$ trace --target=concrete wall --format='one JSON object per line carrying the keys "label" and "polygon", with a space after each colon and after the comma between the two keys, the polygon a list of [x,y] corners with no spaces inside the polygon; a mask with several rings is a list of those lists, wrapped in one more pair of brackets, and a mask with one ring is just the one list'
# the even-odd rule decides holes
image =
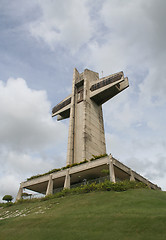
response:
{"label": "concrete wall", "polygon": [[[94,101],[90,99],[90,85],[94,82],[99,80],[99,76],[98,73],[91,71],[86,69],[81,75],[75,68],[73,76],[72,98],[71,102],[70,119],[69,130],[68,143],[67,164],[77,163],[82,161],[85,159],[89,160],[94,155],[98,155],[105,154],[106,152],[105,140],[104,131],[103,119],[102,106],[97,105]],[[79,90],[81,86],[83,89],[83,97],[82,101],[79,101]]]}

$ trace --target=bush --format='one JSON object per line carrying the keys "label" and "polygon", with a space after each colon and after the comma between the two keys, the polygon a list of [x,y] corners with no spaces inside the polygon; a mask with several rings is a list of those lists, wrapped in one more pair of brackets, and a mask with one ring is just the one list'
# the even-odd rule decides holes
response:
{"label": "bush", "polygon": [[[69,189],[64,189],[61,191],[57,193],[48,195],[42,198],[24,199],[22,199],[18,200],[16,204],[26,203],[31,202],[31,203],[34,202],[46,201],[51,199],[64,197],[69,195],[82,194],[91,192],[106,191],[115,191],[119,192],[128,190],[128,189],[147,188],[148,188],[148,186],[141,182],[125,180],[114,183],[109,181],[110,180],[105,180],[104,182],[98,183],[94,182],[89,184],[84,185],[84,184],[78,187],[73,188]],[[14,203],[9,202],[5,204],[4,205],[10,204],[9,205]]]}
{"label": "bush", "polygon": [[76,166],[83,164],[88,162],[88,160],[84,159],[84,161],[78,163],[74,163],[70,165],[68,165],[64,167],[57,169],[53,169],[43,174],[39,174],[32,176],[29,178],[27,178],[27,180],[31,180],[37,178],[47,175],[49,175],[49,174],[57,172],[63,170]]}
{"label": "bush", "polygon": [[104,154],[100,155],[97,155],[99,156],[93,155],[92,156],[94,157],[89,160],[92,161],[102,158],[103,157],[109,156],[108,155],[108,154]]}
{"label": "bush", "polygon": [[0,209],[2,206],[2,209],[5,205],[5,203],[0,203]]}
{"label": "bush", "polygon": [[8,202],[11,202],[13,199],[14,198],[10,195],[6,195],[1,199]]}
{"label": "bush", "polygon": [[109,175],[109,170],[108,169],[105,169],[101,170],[101,172],[102,173],[106,176]]}
{"label": "bush", "polygon": [[63,197],[68,195],[79,194],[87,193],[95,191],[115,191],[119,192],[121,191],[125,191],[129,189],[144,188],[148,188],[145,184],[141,182],[125,180],[126,181],[121,181],[114,183],[107,180],[103,181],[105,182],[99,183],[94,182],[90,184],[82,185],[79,187],[69,189],[65,189],[60,192],[56,193],[52,195],[45,196],[45,197],[41,199],[41,201],[45,201],[54,198],[58,198]]}
{"label": "bush", "polygon": [[18,204],[31,203],[33,203],[40,202],[40,198],[30,198],[32,199],[29,198],[27,199],[20,199],[16,201],[18,202],[13,203],[17,205]]}
{"label": "bush", "polygon": [[9,207],[13,205],[15,203],[11,202],[7,202],[6,204],[5,202],[5,207]]}
{"label": "bush", "polygon": [[52,173],[53,173],[63,170],[76,166],[86,163],[90,161],[94,161],[95,160],[109,155],[107,154],[103,154],[101,155],[97,155],[99,156],[93,155],[92,154],[93,158],[92,157],[89,161],[85,159],[84,160],[84,161],[77,163],[70,164],[61,168],[57,169],[53,169],[48,172],[47,172],[43,174],[39,174],[32,176],[29,178],[26,179],[29,180],[30,180],[40,177],[51,174]]}

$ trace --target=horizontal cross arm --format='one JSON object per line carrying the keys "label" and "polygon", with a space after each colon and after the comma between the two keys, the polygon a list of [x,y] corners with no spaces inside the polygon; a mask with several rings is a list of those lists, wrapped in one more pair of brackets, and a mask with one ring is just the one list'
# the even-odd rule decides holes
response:
{"label": "horizontal cross arm", "polygon": [[119,73],[114,74],[101,79],[90,87],[90,98],[95,101],[98,105],[100,105],[104,103],[122,91],[129,86],[128,79],[129,78],[124,78],[124,76],[123,72],[119,72]]}
{"label": "horizontal cross arm", "polygon": [[70,115],[71,99],[71,95],[70,95],[58,104],[52,109],[52,117],[57,116],[58,116],[57,120],[61,120],[69,117]]}

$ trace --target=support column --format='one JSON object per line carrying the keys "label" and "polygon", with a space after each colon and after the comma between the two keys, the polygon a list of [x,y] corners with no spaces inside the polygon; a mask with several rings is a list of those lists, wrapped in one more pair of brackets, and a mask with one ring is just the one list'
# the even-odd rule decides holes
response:
{"label": "support column", "polygon": [[22,198],[23,188],[22,183],[20,183],[20,187],[16,198],[16,202]]}
{"label": "support column", "polygon": [[135,179],[133,171],[130,169],[130,181],[135,181]]}
{"label": "support column", "polygon": [[72,92],[71,102],[70,115],[69,129],[68,138],[67,155],[67,165],[70,165],[74,163],[74,153],[75,141],[74,143],[75,135],[75,104],[76,104],[75,101],[76,101],[75,98],[76,93],[75,90],[75,84],[76,82],[79,78],[79,73],[75,67],[73,74]]}
{"label": "support column", "polygon": [[110,181],[114,183],[116,182],[115,177],[115,173],[113,163],[112,155],[110,153],[109,158],[108,162],[109,166],[109,167]]}
{"label": "support column", "polygon": [[53,194],[53,182],[52,175],[50,174],[47,188],[46,192],[46,196],[52,194]]}
{"label": "support column", "polygon": [[65,180],[64,185],[64,189],[70,189],[70,178],[69,169],[67,169]]}

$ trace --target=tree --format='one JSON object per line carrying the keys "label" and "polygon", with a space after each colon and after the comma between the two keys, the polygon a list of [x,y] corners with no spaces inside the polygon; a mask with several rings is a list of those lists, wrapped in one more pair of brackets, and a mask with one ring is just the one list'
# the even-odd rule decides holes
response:
{"label": "tree", "polygon": [[6,201],[8,202],[11,202],[13,199],[14,198],[10,195],[6,195],[1,199]]}

